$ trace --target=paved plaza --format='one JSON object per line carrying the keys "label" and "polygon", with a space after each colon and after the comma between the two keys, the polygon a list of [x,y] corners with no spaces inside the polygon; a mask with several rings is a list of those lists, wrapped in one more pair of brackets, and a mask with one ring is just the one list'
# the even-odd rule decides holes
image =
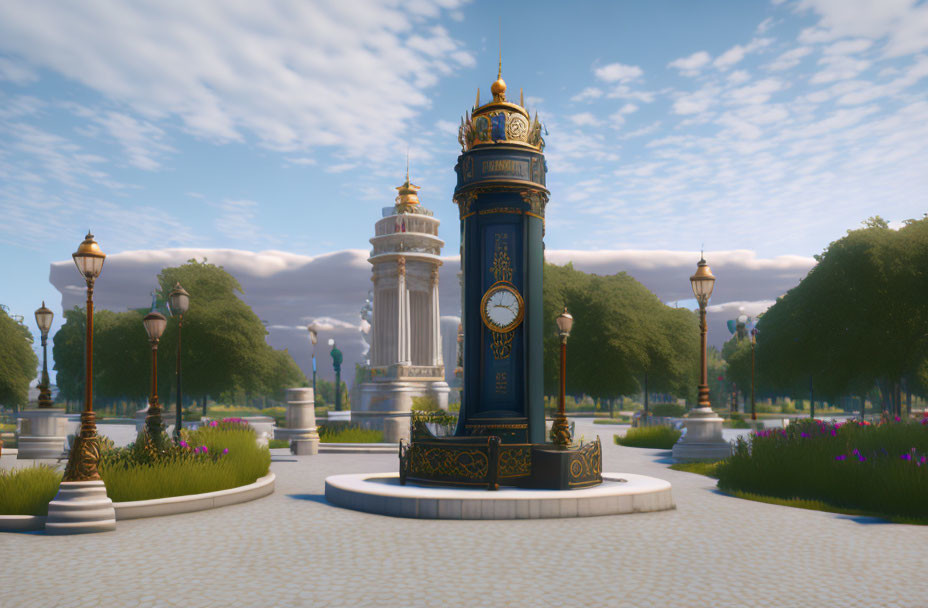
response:
{"label": "paved plaza", "polygon": [[616,427],[577,422],[577,434],[603,437],[605,471],[641,473],[671,481],[677,510],[656,513],[560,520],[474,521],[409,520],[361,513],[329,506],[323,496],[326,475],[397,470],[395,455],[330,454],[296,457],[275,449],[276,493],[258,501],[199,513],[119,522],[116,532],[59,538],[42,534],[0,534],[0,607],[11,608],[110,606],[256,607],[279,606],[610,606],[906,607],[928,607],[928,527],[900,525],[868,519],[774,506],[727,497],[714,491],[714,479],[668,470],[669,451],[624,448],[611,442]]}

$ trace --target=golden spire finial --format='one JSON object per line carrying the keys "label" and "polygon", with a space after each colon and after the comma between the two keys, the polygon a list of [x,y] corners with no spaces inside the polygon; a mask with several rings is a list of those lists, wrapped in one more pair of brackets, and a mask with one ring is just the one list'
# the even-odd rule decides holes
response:
{"label": "golden spire finial", "polygon": [[502,63],[501,54],[501,17],[500,19],[500,34],[499,49],[498,76],[497,80],[491,85],[491,91],[494,97],[494,101],[506,101],[505,94],[506,88],[506,84],[501,75],[501,67]]}
{"label": "golden spire finial", "polygon": [[396,203],[403,211],[407,211],[412,207],[419,204],[417,192],[420,188],[410,182],[409,173],[409,152],[407,148],[407,154],[406,177],[405,182],[400,186],[396,188],[398,195],[396,198]]}

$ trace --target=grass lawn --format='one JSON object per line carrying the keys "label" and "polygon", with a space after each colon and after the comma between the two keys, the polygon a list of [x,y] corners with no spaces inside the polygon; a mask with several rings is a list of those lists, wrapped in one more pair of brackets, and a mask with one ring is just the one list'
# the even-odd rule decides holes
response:
{"label": "grass lawn", "polygon": [[661,449],[671,449],[680,437],[682,432],[666,425],[655,425],[642,427],[630,428],[624,436],[614,435],[614,440],[616,444],[628,447],[635,447]]}

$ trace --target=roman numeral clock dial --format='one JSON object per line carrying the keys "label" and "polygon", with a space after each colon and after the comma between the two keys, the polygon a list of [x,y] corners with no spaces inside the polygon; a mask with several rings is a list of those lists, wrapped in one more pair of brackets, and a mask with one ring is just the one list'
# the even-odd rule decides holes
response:
{"label": "roman numeral clock dial", "polygon": [[512,331],[521,323],[524,313],[524,304],[521,296],[514,286],[503,283],[497,283],[489,288],[482,299],[481,308],[482,317],[485,324],[491,331],[502,333]]}

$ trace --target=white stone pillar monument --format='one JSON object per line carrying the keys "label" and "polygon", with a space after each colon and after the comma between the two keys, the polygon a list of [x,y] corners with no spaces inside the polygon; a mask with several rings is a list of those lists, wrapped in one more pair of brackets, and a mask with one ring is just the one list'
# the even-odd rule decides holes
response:
{"label": "white stone pillar monument", "polygon": [[408,436],[409,417],[414,398],[426,397],[445,410],[450,390],[444,378],[441,344],[438,282],[441,250],[444,243],[438,236],[439,220],[418,202],[417,186],[411,184],[407,175],[406,182],[399,187],[395,205],[384,209],[383,217],[375,223],[375,235],[370,241],[373,246],[370,258],[374,288],[371,358],[371,381],[362,384],[360,404],[352,409],[352,420],[364,427],[385,430],[390,441]]}

